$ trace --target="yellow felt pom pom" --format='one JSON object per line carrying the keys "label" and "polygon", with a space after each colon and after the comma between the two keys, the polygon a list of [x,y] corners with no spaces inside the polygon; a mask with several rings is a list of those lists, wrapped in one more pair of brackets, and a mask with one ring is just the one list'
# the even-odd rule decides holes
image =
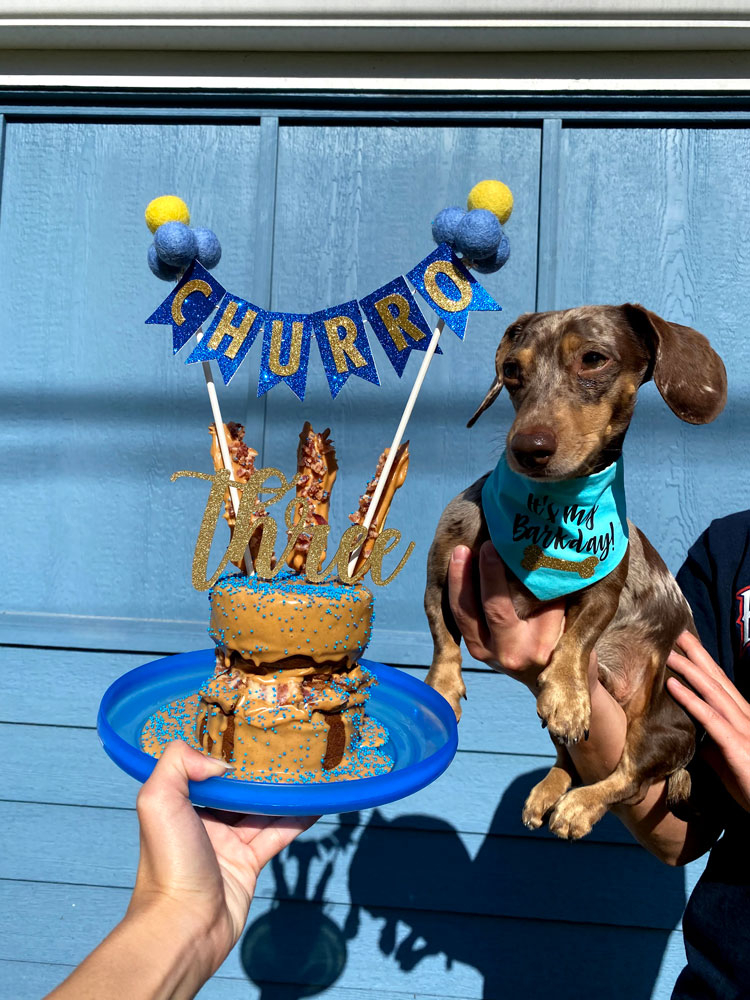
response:
{"label": "yellow felt pom pom", "polygon": [[467,201],[467,210],[483,209],[488,210],[496,216],[502,225],[506,223],[511,214],[513,207],[513,196],[509,188],[502,181],[488,179],[479,182],[471,189]]}
{"label": "yellow felt pom pom", "polygon": [[166,222],[177,221],[189,226],[190,220],[190,214],[186,203],[180,198],[174,195],[165,195],[153,199],[146,208],[145,217],[149,230],[153,233]]}

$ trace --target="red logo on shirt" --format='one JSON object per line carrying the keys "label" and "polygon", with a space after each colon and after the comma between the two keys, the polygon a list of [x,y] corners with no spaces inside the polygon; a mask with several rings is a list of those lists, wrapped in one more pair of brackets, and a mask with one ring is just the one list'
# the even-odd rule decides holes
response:
{"label": "red logo on shirt", "polygon": [[737,623],[740,627],[741,639],[741,647],[743,648],[750,643],[750,586],[745,586],[736,593],[736,597],[739,605]]}

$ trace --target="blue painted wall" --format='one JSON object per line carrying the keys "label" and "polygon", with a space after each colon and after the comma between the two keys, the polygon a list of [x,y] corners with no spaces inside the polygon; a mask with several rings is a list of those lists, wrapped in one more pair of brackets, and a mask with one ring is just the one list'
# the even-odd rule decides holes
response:
{"label": "blue painted wall", "polygon": [[[744,506],[743,427],[747,385],[744,328],[750,260],[746,222],[750,196],[744,178],[750,140],[743,128],[596,125],[594,113],[585,120],[405,123],[258,119],[245,124],[148,124],[12,119],[6,123],[0,216],[0,261],[7,297],[0,324],[4,355],[0,464],[5,556],[0,606],[0,721],[7,751],[0,789],[0,876],[6,880],[0,959],[9,996],[36,996],[51,988],[123,913],[136,864],[135,785],[104,757],[93,729],[98,698],[113,678],[154,653],[205,646],[206,600],[189,587],[190,559],[205,494],[196,483],[169,484],[176,468],[209,469],[207,403],[199,371],[171,357],[168,331],[142,324],[168,288],[148,273],[142,208],[154,195],[175,190],[189,201],[195,222],[217,230],[226,252],[217,274],[228,287],[274,309],[309,311],[366,293],[413,264],[431,248],[429,221],[443,205],[461,201],[477,178],[499,175],[515,192],[511,262],[484,283],[505,308],[503,316],[473,316],[465,344],[447,332],[410,426],[412,467],[390,517],[419,548],[405,571],[379,598],[374,656],[423,674],[431,649],[421,606],[425,553],[446,500],[492,465],[501,448],[511,409],[503,397],[471,432],[463,426],[491,381],[494,350],[505,323],[528,309],[633,300],[707,333],[729,363],[730,405],[709,429],[681,426],[650,386],[644,391],[626,448],[631,514],[676,568],[691,540],[712,517]],[[370,813],[321,822],[263,877],[245,939],[201,995],[303,996],[303,986],[257,986],[258,980],[315,984],[327,997],[427,995],[462,997],[581,996],[666,998],[682,962],[680,914],[701,865],[679,872],[658,865],[608,817],[584,844],[568,845],[520,826],[520,803],[552,755],[526,692],[473,663],[457,761],[437,783],[410,799]],[[401,382],[378,354],[382,388],[353,379],[332,404],[314,351],[307,399],[301,405],[283,385],[257,401],[258,344],[221,401],[227,419],[241,419],[265,463],[291,469],[301,421],[332,427],[341,466],[332,512],[340,529],[391,435],[417,364],[411,361]],[[272,940],[279,922],[302,943],[296,955],[274,963]],[[640,956],[623,978],[622,953]]]}

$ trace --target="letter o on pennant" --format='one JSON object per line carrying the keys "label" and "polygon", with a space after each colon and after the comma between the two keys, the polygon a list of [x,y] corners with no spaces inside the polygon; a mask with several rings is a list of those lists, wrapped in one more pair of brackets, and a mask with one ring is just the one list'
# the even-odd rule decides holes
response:
{"label": "letter o on pennant", "polygon": [[[424,270],[424,281],[425,289],[436,305],[448,312],[460,312],[464,310],[470,305],[473,294],[471,284],[456,271],[451,261],[441,260],[435,260]],[[446,295],[438,285],[436,278],[439,273],[445,274],[448,279],[454,284],[459,293],[459,299],[453,299]]]}

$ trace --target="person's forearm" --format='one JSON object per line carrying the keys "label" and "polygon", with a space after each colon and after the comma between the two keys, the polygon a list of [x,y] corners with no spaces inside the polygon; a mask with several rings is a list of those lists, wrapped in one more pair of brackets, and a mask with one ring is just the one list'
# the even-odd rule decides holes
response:
{"label": "person's forearm", "polygon": [[591,685],[591,719],[589,739],[575,744],[568,745],[567,749],[582,782],[588,784],[601,780],[611,774],[621,757],[624,745],[627,725],[624,711],[598,680]]}
{"label": "person's forearm", "polygon": [[148,910],[130,911],[108,936],[61,985],[48,996],[49,1000],[191,1000],[214,970],[198,959],[203,941],[199,933],[187,929],[179,914],[166,912],[155,907]]}

